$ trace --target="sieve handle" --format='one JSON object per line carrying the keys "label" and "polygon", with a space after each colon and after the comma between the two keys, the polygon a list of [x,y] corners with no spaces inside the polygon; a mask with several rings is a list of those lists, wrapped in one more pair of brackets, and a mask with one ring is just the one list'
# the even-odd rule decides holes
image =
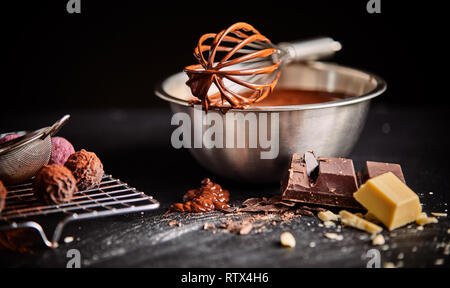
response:
{"label": "sieve handle", "polygon": [[321,58],[332,56],[337,51],[341,50],[342,46],[340,42],[336,41],[331,38],[327,37],[322,37],[309,40],[300,41],[292,42],[286,43],[288,42],[280,43],[278,46],[287,53],[285,62],[300,61],[311,60],[315,60]]}
{"label": "sieve handle", "polygon": [[68,114],[66,115],[65,115],[51,126],[47,129],[41,137],[41,139],[45,139],[46,137],[50,135],[51,136],[55,135],[59,130],[67,121],[70,117],[70,115]]}

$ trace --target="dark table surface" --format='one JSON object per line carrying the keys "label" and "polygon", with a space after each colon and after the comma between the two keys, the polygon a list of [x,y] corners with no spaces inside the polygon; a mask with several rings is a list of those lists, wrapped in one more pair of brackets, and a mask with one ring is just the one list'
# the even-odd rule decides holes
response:
{"label": "dark table surface", "polygon": [[[162,207],[154,211],[73,222],[64,229],[62,239],[71,235],[75,240],[67,244],[61,241],[59,248],[53,249],[37,246],[22,252],[0,248],[0,266],[17,267],[65,267],[68,260],[67,251],[74,248],[80,250],[82,267],[301,267],[365,267],[368,260],[365,256],[368,250],[376,247],[381,253],[381,263],[391,262],[398,266],[409,267],[435,266],[437,259],[443,259],[443,266],[450,266],[450,256],[444,254],[445,246],[450,244],[449,229],[450,223],[447,217],[440,217],[438,224],[426,225],[422,231],[417,230],[415,224],[389,232],[385,228],[382,233],[386,239],[386,246],[373,247],[368,234],[349,228],[342,228],[343,241],[336,241],[324,237],[324,232],[335,232],[333,228],[319,227],[321,221],[316,217],[301,217],[275,226],[269,225],[263,232],[240,235],[229,233],[214,233],[202,229],[205,222],[219,224],[227,217],[218,212],[188,217],[184,215],[163,215],[171,203],[178,201],[187,189],[198,187],[202,178],[209,176],[231,191],[232,201],[238,203],[250,197],[278,194],[278,185],[251,186],[232,182],[211,175],[195,162],[188,151],[173,149],[170,144],[170,113],[168,109],[92,109],[67,111],[5,111],[0,116],[0,131],[25,130],[47,125],[65,113],[71,113],[72,119],[58,134],[71,140],[77,149],[83,148],[96,152],[102,160],[107,172],[159,200]],[[351,156],[357,168],[366,160],[401,163],[408,185],[419,195],[425,212],[446,212],[449,199],[449,168],[445,162],[450,144],[445,120],[447,108],[428,107],[414,108],[394,108],[377,105],[372,107],[364,130]],[[293,249],[282,248],[279,243],[279,236],[284,231],[290,231],[295,237],[298,245]],[[182,223],[181,227],[167,225],[171,219]],[[315,247],[310,247],[311,242],[315,242]]]}

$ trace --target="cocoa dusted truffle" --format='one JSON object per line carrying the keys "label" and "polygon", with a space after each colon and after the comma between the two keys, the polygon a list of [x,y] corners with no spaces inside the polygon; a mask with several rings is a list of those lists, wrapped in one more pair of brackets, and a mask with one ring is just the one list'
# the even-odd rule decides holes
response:
{"label": "cocoa dusted truffle", "polygon": [[0,179],[0,212],[2,211],[5,205],[6,198],[7,194],[7,190],[5,186],[4,186],[2,181]]}
{"label": "cocoa dusted truffle", "polygon": [[42,200],[48,204],[58,204],[70,202],[74,192],[77,192],[76,180],[69,169],[63,166],[52,164],[43,166],[36,175],[33,184],[33,192],[37,198]]}
{"label": "cocoa dusted truffle", "polygon": [[83,149],[80,151],[78,151],[69,156],[65,164],[68,169],[71,170],[77,182],[77,186],[79,190],[86,190],[90,189],[99,185],[104,174],[103,166],[100,160],[95,153],[87,151]]}

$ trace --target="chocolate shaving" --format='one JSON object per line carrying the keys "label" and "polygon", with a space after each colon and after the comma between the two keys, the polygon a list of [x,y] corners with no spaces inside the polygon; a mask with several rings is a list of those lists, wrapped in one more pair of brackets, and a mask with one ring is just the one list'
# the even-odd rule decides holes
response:
{"label": "chocolate shaving", "polygon": [[283,212],[289,209],[290,208],[285,207],[281,207],[276,205],[271,204],[269,205],[259,205],[251,206],[243,208],[240,208],[239,211],[244,212]]}
{"label": "chocolate shaving", "polygon": [[308,210],[320,212],[324,212],[328,210],[322,207],[308,206],[301,206],[300,208]]}
{"label": "chocolate shaving", "polygon": [[250,199],[246,199],[242,204],[244,206],[252,206],[259,205],[262,201],[262,199],[260,198],[248,198]]}
{"label": "chocolate shaving", "polygon": [[296,209],[295,212],[297,214],[305,216],[314,216],[314,213],[308,210],[304,209]]}
{"label": "chocolate shaving", "polygon": [[285,201],[281,200],[281,195],[277,195],[270,198],[263,197],[261,198],[250,198],[244,201],[242,205],[246,207],[236,209],[237,211],[244,212],[276,212],[281,213],[289,209],[288,207],[292,207],[296,204],[289,201]]}

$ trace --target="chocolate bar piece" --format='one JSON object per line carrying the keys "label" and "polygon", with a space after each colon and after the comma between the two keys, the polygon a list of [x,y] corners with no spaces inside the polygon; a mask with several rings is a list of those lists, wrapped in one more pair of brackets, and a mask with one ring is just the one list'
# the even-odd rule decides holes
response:
{"label": "chocolate bar piece", "polygon": [[377,176],[384,174],[388,172],[392,172],[396,176],[405,184],[406,184],[402,170],[399,164],[368,161],[367,161],[365,166],[358,174],[359,185],[363,185],[366,181]]}
{"label": "chocolate bar piece", "polygon": [[352,160],[343,158],[318,158],[318,169],[316,178],[308,175],[307,163],[303,154],[295,153],[292,157],[288,171],[282,181],[281,190],[282,196],[282,200],[287,200],[297,202],[316,204],[349,208],[361,208],[360,204],[353,198],[353,194],[358,188],[356,175]]}

